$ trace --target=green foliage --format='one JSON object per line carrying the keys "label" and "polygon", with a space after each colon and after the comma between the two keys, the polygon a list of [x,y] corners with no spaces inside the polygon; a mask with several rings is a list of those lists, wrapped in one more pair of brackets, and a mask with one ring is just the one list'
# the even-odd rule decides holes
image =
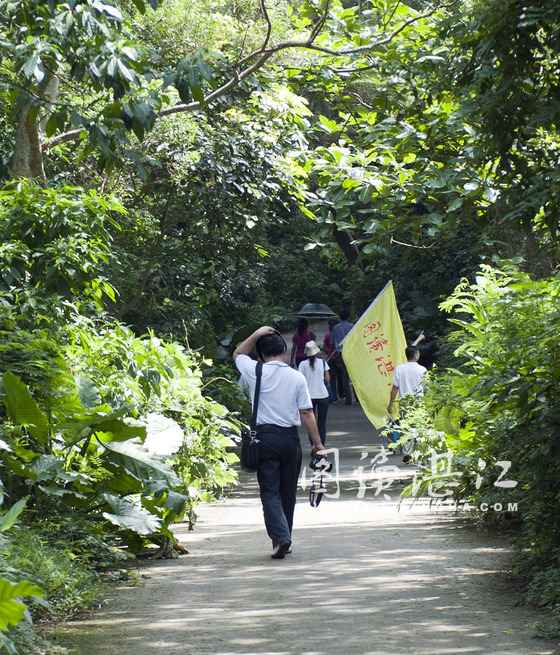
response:
{"label": "green foliage", "polygon": [[[557,342],[560,317],[559,282],[556,278],[535,280],[520,272],[510,263],[504,263],[501,270],[483,266],[472,285],[465,280],[442,306],[453,313],[452,322],[459,328],[449,336],[458,362],[457,369],[442,370],[436,375],[428,396],[428,403],[438,412],[426,422],[445,432],[446,447],[453,456],[451,466],[459,475],[454,479],[458,483],[447,495],[474,507],[500,505],[510,511],[494,512],[491,520],[514,526],[518,534],[516,541],[527,567],[537,571],[557,563],[560,534],[560,485],[557,473],[560,466],[559,415],[560,398],[557,381],[560,374],[560,353]],[[531,597],[539,593],[541,602],[555,608],[558,599],[541,585],[544,577],[534,578]],[[430,480],[428,474],[411,493],[424,493]]]}
{"label": "green foliage", "polygon": [[9,548],[12,538],[10,532],[14,524],[25,507],[27,499],[23,498],[16,503],[1,517],[0,526],[0,572],[2,576],[0,580],[0,648],[6,649],[7,653],[16,653],[15,645],[9,634],[9,629],[17,627],[22,621],[31,621],[27,605],[22,600],[27,599],[42,599],[44,594],[42,589],[11,568],[6,566],[5,551]]}
{"label": "green foliage", "polygon": [[[300,150],[298,161],[311,182],[307,206],[315,215],[316,229],[309,240],[308,248],[322,248],[329,261],[340,264],[342,252],[353,269],[354,306],[361,311],[388,279],[393,279],[407,333],[421,328],[441,337],[449,330],[437,306],[462,279],[489,257],[525,256],[524,269],[550,275],[558,254],[548,242],[549,261],[538,245],[549,240],[544,227],[553,214],[542,209],[556,203],[554,172],[555,121],[548,121],[545,131],[539,107],[552,111],[550,70],[553,65],[555,22],[544,24],[550,8],[524,10],[518,2],[493,3],[461,3],[416,22],[373,51],[351,53],[346,59],[319,54],[306,66],[294,66],[289,72],[291,87],[307,99],[314,115],[306,134],[311,148]],[[357,7],[336,7],[338,32],[330,32],[330,48],[352,35],[361,46],[379,37],[381,26],[416,14],[409,4],[391,16],[368,4],[357,18]],[[515,169],[498,163],[505,153],[494,146],[491,124],[499,123],[504,137],[519,139],[522,146],[513,145],[509,154],[517,161]],[[510,122],[500,108],[504,102],[494,92],[501,83],[520,133],[528,122],[542,127],[526,131],[523,141],[510,130]],[[512,82],[510,72],[518,65],[534,72]],[[485,48],[493,48],[492,37],[503,48],[488,61]],[[533,85],[534,102],[524,103],[524,85]],[[527,235],[520,234],[521,214],[529,217]],[[535,38],[538,56],[526,44]],[[431,357],[437,344],[430,343]]]}
{"label": "green foliage", "polygon": [[[525,522],[526,535],[535,555],[547,552],[552,546],[559,526],[554,509],[555,502],[548,503],[558,492],[552,471],[560,464],[554,457],[557,453],[556,410],[558,395],[555,381],[560,363],[555,346],[558,309],[557,281],[553,279],[534,281],[510,265],[501,270],[483,267],[474,284],[463,282],[443,305],[444,309],[455,312],[457,317],[450,320],[461,329],[450,335],[449,341],[456,344],[455,354],[460,363],[460,371],[443,371],[439,377],[439,386],[434,389],[435,399],[442,410],[450,447],[470,465],[477,461],[512,461],[511,476],[520,483],[508,492],[508,500],[519,502],[521,515]],[[472,497],[480,499],[484,494],[494,492],[492,481],[486,481]],[[547,516],[545,529],[541,512]]]}
{"label": "green foliage", "polygon": [[4,308],[0,308],[0,371],[9,371],[18,377],[30,388],[46,399],[56,395],[58,391],[55,385],[55,380],[60,379],[61,368],[60,355],[61,344],[53,333],[46,329],[30,331],[24,328],[25,319]]}
{"label": "green foliage", "polygon": [[[560,636],[560,568],[556,565],[535,574],[528,588],[527,599],[529,602],[541,607],[545,607],[551,610],[551,616],[555,620],[551,623],[538,622],[535,626],[539,637],[551,639]],[[555,561],[558,562],[558,556]]]}
{"label": "green foliage", "polygon": [[[85,148],[86,153],[95,148],[100,152],[99,165],[110,170],[121,157],[136,159],[140,174],[144,172],[132,149],[129,131],[140,138],[153,124],[159,104],[158,94],[141,86],[154,78],[154,71],[143,55],[142,47],[132,39],[129,29],[131,20],[137,10],[144,11],[147,5],[144,1],[109,3],[81,2],[78,13],[73,4],[42,3],[35,0],[14,3],[8,0],[1,0],[0,12],[4,17],[0,38],[4,63],[10,67],[9,85],[12,89],[10,100],[15,110],[29,115],[33,123],[38,114],[46,109],[48,114],[45,126],[46,135],[50,137],[70,127],[86,130],[90,138]],[[57,94],[53,92],[53,81],[60,75],[73,84],[83,85],[95,102],[74,97],[74,102],[58,102]],[[150,0],[149,4],[155,9],[158,0]]]}
{"label": "green foliage", "polygon": [[0,630],[4,631],[10,626],[16,626],[24,619],[27,607],[19,600],[24,597],[37,597],[42,596],[42,591],[38,586],[28,582],[11,583],[4,579],[0,579]]}
{"label": "green foliage", "polygon": [[250,420],[251,409],[247,394],[243,390],[238,384],[239,373],[231,359],[231,351],[234,347],[230,344],[229,349],[224,352],[224,357],[221,361],[216,361],[202,367],[204,390],[205,396],[209,397],[224,406],[228,408],[245,424]]}
{"label": "green foliage", "polygon": [[[306,132],[310,148],[300,150],[298,162],[310,181],[306,208],[314,213],[315,230],[308,238],[308,248],[321,251],[332,266],[352,269],[347,281],[353,293],[350,299],[357,312],[364,310],[388,280],[393,280],[407,335],[424,328],[429,335],[443,336],[448,328],[437,305],[450,294],[457,283],[479,265],[481,257],[501,248],[493,226],[491,205],[495,196],[491,174],[478,168],[470,144],[469,119],[459,112],[460,102],[453,85],[442,82],[442,69],[454,65],[453,45],[441,27],[442,13],[416,22],[373,51],[352,53],[344,62],[340,57],[318,56],[307,69],[298,65],[289,71],[289,81],[295,91],[306,98],[314,115]],[[418,14],[411,7],[387,3],[383,15],[380,7],[365,6],[358,19],[357,7],[338,9],[340,33],[331,35],[331,46],[338,45],[351,34],[361,46],[377,39],[385,27]],[[433,339],[427,345],[433,358],[437,345]]]}
{"label": "green foliage", "polygon": [[106,297],[114,301],[114,290],[101,272],[111,256],[109,249],[110,238],[106,225],[111,222],[111,213],[123,210],[117,202],[79,188],[43,189],[26,180],[5,186],[0,192],[0,265],[2,269],[0,280],[0,298],[5,306],[11,306],[32,325],[63,321],[70,316],[79,313],[98,313]]}
{"label": "green foliage", "polygon": [[[224,407],[202,396],[202,378],[201,367],[212,362],[205,362],[176,343],[162,341],[154,336],[143,339],[134,337],[130,331],[122,326],[112,326],[101,332],[95,339],[81,332],[76,334],[71,357],[77,367],[90,375],[99,375],[104,382],[106,391],[113,403],[128,402],[134,405],[139,416],[150,417],[155,413],[167,416],[171,424],[177,426],[184,435],[184,441],[180,440],[162,451],[169,459],[183,448],[193,455],[192,459],[184,450],[174,461],[174,465],[190,495],[196,485],[205,492],[233,482],[234,478],[224,459],[226,449],[232,445],[230,438],[235,429]],[[158,435],[158,426],[148,419],[147,426],[149,442],[151,434]],[[199,458],[203,458],[206,468],[201,476]]]}
{"label": "green foliage", "polygon": [[[123,200],[131,209],[119,222],[121,230],[114,238],[115,261],[112,276],[119,292],[118,315],[135,325],[137,330],[154,329],[159,333],[186,334],[189,343],[212,355],[220,339],[241,324],[258,319],[251,314],[282,316],[307,302],[310,294],[323,294],[326,287],[324,265],[317,253],[309,254],[302,262],[302,249],[313,224],[296,208],[295,201],[303,191],[287,155],[303,138],[296,121],[307,112],[304,104],[284,87],[277,85],[271,92],[258,92],[244,110],[235,109],[187,118],[180,116],[161,121],[144,142],[146,154],[157,149],[159,167],[153,166],[154,183],[135,192],[132,176],[123,186]],[[284,281],[280,290],[276,281],[279,274]],[[255,308],[255,297],[261,299]]]}
{"label": "green foliage", "polygon": [[554,473],[559,465],[557,405],[559,401],[556,380],[560,372],[556,336],[558,328],[558,283],[555,279],[533,281],[526,275],[507,268],[502,272],[484,268],[475,285],[462,285],[445,305],[445,309],[453,309],[464,316],[452,320],[461,327],[461,342],[456,351],[456,355],[468,358],[462,370],[466,372],[470,417],[475,432],[485,435],[485,440],[476,454],[484,461],[488,456],[512,462],[512,473],[519,482],[512,494],[512,500],[518,500],[525,529],[524,543],[531,547],[534,556],[547,555],[557,542],[560,529],[560,516],[556,510],[556,500],[560,491]]}
{"label": "green foliage", "polygon": [[[34,590],[41,589],[36,595],[30,594],[23,620],[14,628],[10,627],[6,632],[0,634],[0,643],[8,653],[40,654],[46,652],[59,653],[58,648],[42,639],[32,632],[32,619],[66,619],[93,608],[107,590],[104,586],[105,576],[102,569],[111,569],[110,579],[116,579],[126,555],[98,530],[96,534],[91,522],[74,516],[70,518],[48,518],[27,512],[19,518],[18,525],[7,534],[6,518],[11,515],[9,524],[13,523],[17,509],[23,507],[20,501],[4,516],[0,555],[0,571],[13,587],[6,587],[5,581],[1,581],[4,589],[19,593],[33,591],[28,581],[23,588],[24,580],[32,580]],[[2,610],[9,602],[6,597],[2,605]]]}
{"label": "green foliage", "polygon": [[[58,535],[58,543],[54,543],[54,532],[46,533],[26,525],[15,532],[16,541],[13,541],[4,553],[4,558],[12,568],[16,569],[39,585],[49,603],[47,615],[62,619],[90,609],[96,604],[102,592],[102,583],[99,575],[87,561],[76,555],[69,540],[63,532]],[[35,615],[45,614],[45,608],[37,607],[34,612]]]}
{"label": "green foliage", "polygon": [[[401,446],[413,439],[415,444],[413,459],[419,462],[426,462],[434,452],[439,454],[445,452],[447,448],[443,431],[436,428],[436,423],[434,419],[434,412],[427,405],[426,400],[430,398],[426,397],[406,397],[398,401],[399,420],[398,425],[399,438],[396,446]],[[392,437],[393,428],[389,425],[384,432],[385,436]]]}
{"label": "green foliage", "polygon": [[473,126],[472,147],[479,161],[493,168],[500,188],[500,197],[496,204],[497,211],[507,225],[523,225],[528,232],[537,227],[546,227],[553,235],[557,235],[560,209],[558,202],[557,131],[560,110],[556,99],[559,19],[557,2],[553,0],[536,0],[527,2],[486,0],[464,4],[462,14],[444,23],[453,39],[456,64],[448,70],[450,80],[462,97],[460,117],[466,117]]}
{"label": "green foliage", "polygon": [[[214,497],[234,482],[231,436],[248,409],[228,365],[211,364],[171,342],[159,341],[162,334],[184,335],[192,346],[213,354],[222,337],[255,320],[289,326],[289,313],[308,300],[363,310],[388,279],[393,279],[407,334],[422,328],[442,337],[448,332],[437,304],[489,257],[525,255],[525,270],[553,271],[558,248],[551,242],[558,229],[557,103],[558,13],[555,1],[458,2],[418,20],[429,5],[417,2],[332,2],[322,24],[321,3],[186,0],[68,3],[0,0],[0,142],[0,175],[5,179],[27,144],[42,169],[44,152],[50,192],[25,182],[8,185],[0,194],[0,355],[1,389],[0,462],[10,504],[26,497],[35,514],[86,516],[96,540],[116,533],[132,548],[169,536],[172,523],[186,515],[193,522],[196,499]],[[503,518],[520,525],[520,544],[539,565],[553,559],[559,538],[558,433],[557,280],[533,280],[512,268],[499,272],[484,267],[474,284],[464,282],[445,305],[459,329],[443,346],[455,349],[454,369],[434,375],[429,394],[403,417],[402,432],[415,438],[420,463],[451,451],[460,475],[450,495],[474,504],[510,499],[520,510]],[[286,38],[304,39],[317,27],[313,48],[274,54],[266,73],[239,74],[258,57],[264,39],[271,46]],[[427,472],[413,493],[442,488],[438,466]],[[102,308],[118,296],[114,314],[134,325],[106,324]],[[507,460],[516,486],[505,490],[495,485]],[[207,103],[204,98],[231,79],[227,92]],[[552,599],[551,589],[535,578],[545,601]],[[15,124],[36,140],[26,144]],[[178,115],[188,105],[200,112]]]}
{"label": "green foliage", "polygon": [[[45,399],[38,395],[36,400],[18,377],[8,371],[3,375],[3,399],[8,421],[4,428],[5,448],[0,454],[11,499],[32,491],[32,508],[41,513],[85,512],[97,526],[107,532],[116,530],[133,546],[138,543],[137,535],[157,540],[162,534],[170,537],[169,526],[187,513],[194,520],[193,504],[201,497],[208,498],[236,479],[230,466],[236,457],[227,453],[235,427],[229,420],[225,408],[202,397],[201,376],[196,360],[175,343],[165,344],[155,337],[135,338],[125,326],[114,325],[95,331],[83,328],[72,331],[58,378],[51,381],[58,386],[58,395]],[[166,444],[156,417],[166,415],[178,435]]]}
{"label": "green foliage", "polygon": [[[142,17],[138,17],[136,28],[143,42],[150,44],[164,61],[177,64],[189,53],[209,51],[232,53],[240,57],[259,46],[261,42],[264,19],[260,0],[236,0],[217,3],[212,3],[205,0],[165,0],[157,11],[147,11]],[[289,4],[286,0],[274,2],[268,9],[273,31],[273,37],[283,38],[289,26],[287,19]]]}
{"label": "green foliage", "polygon": [[[352,63],[342,71],[339,58],[320,62],[331,74],[314,82],[297,72],[291,79],[304,92],[310,84],[314,98],[327,97],[333,101],[317,107],[317,118],[311,134],[316,147],[306,166],[318,187],[310,207],[326,227],[334,223],[341,230],[351,230],[365,260],[373,253],[386,251],[391,237],[415,246],[427,246],[442,236],[456,234],[459,215],[463,223],[476,215],[476,203],[483,200],[481,175],[470,162],[468,125],[457,115],[458,101],[451,88],[441,84],[440,73],[450,58],[450,45],[439,31],[437,19],[425,19],[413,24],[387,44],[365,54],[358,52],[352,58]],[[388,7],[386,18],[371,9],[362,13],[360,28],[365,43],[378,37],[381,27],[404,18],[412,19],[417,13],[401,4],[392,15]]]}

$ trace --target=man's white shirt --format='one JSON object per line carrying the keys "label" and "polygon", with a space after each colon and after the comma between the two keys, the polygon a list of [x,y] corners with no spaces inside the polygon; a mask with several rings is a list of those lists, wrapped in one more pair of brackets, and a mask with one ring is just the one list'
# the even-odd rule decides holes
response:
{"label": "man's white shirt", "polygon": [[[261,384],[257,417],[257,424],[271,424],[283,427],[300,426],[301,422],[299,411],[313,408],[306,381],[303,375],[286,364],[277,360],[273,360],[263,364]],[[250,391],[251,403],[253,403],[256,383],[256,361],[243,354],[239,354],[234,361],[243,379],[243,383],[247,385]]]}
{"label": "man's white shirt", "polygon": [[420,365],[416,362],[406,362],[397,366],[394,373],[392,382],[393,386],[398,387],[399,391],[399,398],[403,398],[407,395],[413,396],[420,395],[423,391],[422,383],[427,370],[424,366]]}

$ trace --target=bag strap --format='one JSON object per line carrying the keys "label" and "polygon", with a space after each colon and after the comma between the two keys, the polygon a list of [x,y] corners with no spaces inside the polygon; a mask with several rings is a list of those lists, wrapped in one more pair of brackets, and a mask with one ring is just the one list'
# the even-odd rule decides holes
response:
{"label": "bag strap", "polygon": [[256,428],[256,424],[260,391],[263,363],[262,361],[258,361],[256,367],[256,383],[252,414],[251,419],[250,428],[253,433]]}

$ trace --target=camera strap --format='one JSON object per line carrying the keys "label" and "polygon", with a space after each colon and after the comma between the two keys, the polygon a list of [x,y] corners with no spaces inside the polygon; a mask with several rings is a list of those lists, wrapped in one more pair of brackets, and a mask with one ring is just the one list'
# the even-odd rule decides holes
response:
{"label": "camera strap", "polygon": [[[323,495],[323,491],[318,491],[315,485],[315,481],[313,480],[311,488],[309,494],[309,502],[312,507],[318,507],[322,499]],[[319,487],[322,488],[322,475],[320,480]]]}
{"label": "camera strap", "polygon": [[256,382],[254,398],[250,426],[250,435],[252,439],[258,441],[256,438],[256,426],[258,407],[261,383],[263,365],[263,361],[258,361],[255,369],[256,373]]}
{"label": "camera strap", "polygon": [[332,470],[332,463],[326,465],[326,460],[323,459],[318,466],[312,466],[313,460],[310,466],[313,471],[313,475],[312,482],[309,494],[309,502],[312,507],[318,507],[324,494],[327,490],[324,485],[324,473]]}

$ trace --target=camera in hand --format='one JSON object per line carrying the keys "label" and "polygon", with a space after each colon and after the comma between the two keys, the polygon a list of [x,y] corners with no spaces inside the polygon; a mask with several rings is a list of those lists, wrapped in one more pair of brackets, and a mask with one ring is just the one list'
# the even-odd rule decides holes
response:
{"label": "camera in hand", "polygon": [[324,455],[314,454],[311,460],[309,466],[313,471],[318,471],[322,473],[326,473],[331,471],[333,467],[333,463],[328,461]]}

